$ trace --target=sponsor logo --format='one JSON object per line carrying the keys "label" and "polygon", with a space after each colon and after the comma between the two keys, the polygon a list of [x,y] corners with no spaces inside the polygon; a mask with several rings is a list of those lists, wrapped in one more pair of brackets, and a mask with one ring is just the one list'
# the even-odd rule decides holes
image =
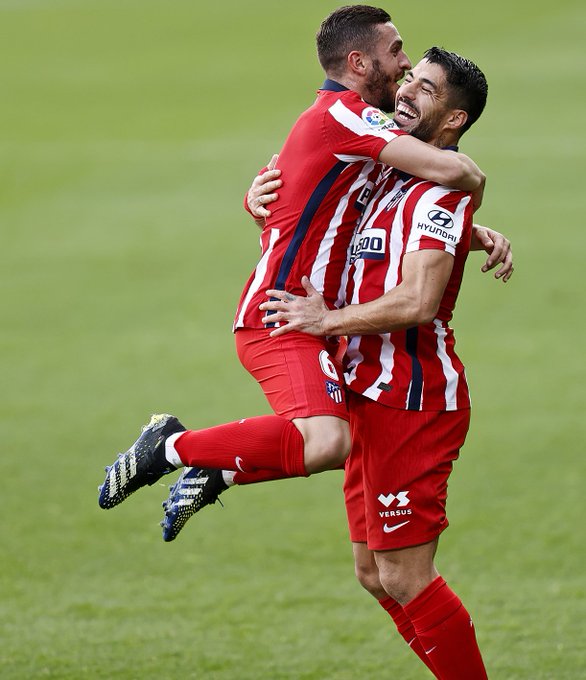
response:
{"label": "sponsor logo", "polygon": [[385,256],[387,235],[385,230],[380,228],[372,228],[365,230],[357,235],[352,248],[352,252],[350,258],[351,263],[358,259],[364,259],[383,260]]}
{"label": "sponsor logo", "polygon": [[413,514],[411,508],[405,509],[389,510],[383,511],[379,511],[379,515],[381,518],[386,517],[396,517],[405,516]]}
{"label": "sponsor logo", "polygon": [[326,391],[329,397],[337,404],[341,404],[343,400],[343,394],[340,385],[335,382],[326,379],[325,383]]}
{"label": "sponsor logo", "polygon": [[319,354],[319,360],[320,366],[324,374],[328,377],[334,380],[339,380],[338,373],[334,364],[330,356],[326,350],[321,350]]}
{"label": "sponsor logo", "polygon": [[405,195],[409,189],[401,188],[394,194],[389,202],[385,207],[385,211],[389,211],[395,208]]}
{"label": "sponsor logo", "polygon": [[409,504],[410,500],[408,496],[409,491],[401,491],[395,495],[391,493],[385,495],[381,493],[378,497],[378,500],[387,508],[391,506],[394,501],[397,501],[397,507],[403,507]]}
{"label": "sponsor logo", "polygon": [[454,223],[451,215],[443,210],[436,209],[428,212],[428,219],[434,224],[444,229],[451,229],[454,225]]}
{"label": "sponsor logo", "polygon": [[363,212],[370,197],[372,193],[374,186],[374,182],[368,181],[364,186],[361,192],[356,201],[355,206],[357,210],[361,213]]}
{"label": "sponsor logo", "polygon": [[239,470],[244,473],[245,472],[246,472],[244,468],[243,469],[244,462],[242,458],[238,456],[236,456],[235,460],[235,464],[238,470]]}
{"label": "sponsor logo", "polygon": [[454,235],[449,233],[443,229],[437,226],[433,226],[425,223],[420,222],[416,225],[418,229],[426,232],[431,235],[435,235],[439,237],[443,240],[447,242],[451,242],[456,244],[458,240]]}
{"label": "sponsor logo", "polygon": [[410,520],[391,526],[389,526],[385,523],[383,526],[383,531],[386,533],[391,533],[399,529],[404,526],[410,522]]}

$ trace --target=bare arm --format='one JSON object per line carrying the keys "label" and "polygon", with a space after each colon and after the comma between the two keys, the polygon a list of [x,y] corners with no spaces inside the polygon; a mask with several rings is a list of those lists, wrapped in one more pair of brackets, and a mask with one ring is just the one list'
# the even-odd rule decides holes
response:
{"label": "bare arm", "polygon": [[269,290],[266,295],[277,299],[262,303],[261,310],[277,312],[264,317],[263,322],[278,322],[284,324],[271,332],[272,337],[293,331],[300,331],[319,336],[362,335],[377,334],[400,330],[432,321],[436,314],[452,270],[454,257],[441,250],[424,250],[405,254],[402,271],[403,278],[400,285],[373,301],[357,305],[350,305],[338,310],[329,310],[320,295],[305,276],[302,281],[308,297],[293,296],[283,291]]}
{"label": "bare arm", "polygon": [[467,156],[461,153],[444,151],[429,144],[423,142],[409,135],[400,135],[388,143],[382,150],[379,156],[381,162],[418,177],[434,181],[445,186],[456,188],[465,191],[473,192],[473,203],[475,211],[480,206],[486,178],[477,165]]}

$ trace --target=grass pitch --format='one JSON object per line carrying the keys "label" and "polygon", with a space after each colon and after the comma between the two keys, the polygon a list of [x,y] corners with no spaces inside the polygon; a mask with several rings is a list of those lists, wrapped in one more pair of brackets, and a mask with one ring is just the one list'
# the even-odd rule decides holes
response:
{"label": "grass pitch", "polygon": [[[430,677],[394,632],[387,617],[354,581],[342,503],[340,473],[238,489],[224,495],[226,508],[212,507],[193,520],[175,543],[163,545],[158,524],[166,488],[151,487],[110,512],[98,510],[96,489],[116,452],[131,443],[150,412],[168,409],[196,428],[269,411],[258,388],[237,364],[230,329],[235,303],[258,254],[256,229],[241,211],[241,198],[255,172],[279,146],[298,113],[310,104],[322,78],[313,49],[314,30],[336,3],[195,3],[184,0],[1,0],[3,104],[0,111],[1,286],[2,568],[0,572],[0,677],[10,680],[29,678],[81,679],[346,680],[383,676],[414,680]],[[584,482],[585,475],[583,257],[585,245],[581,172],[586,147],[582,128],[585,9],[577,0],[519,6],[503,0],[477,6],[455,0],[448,5],[426,2],[390,8],[413,60],[434,43],[471,57],[486,71],[490,89],[488,109],[461,145],[490,176],[480,220],[507,233],[513,240],[517,272],[506,287],[479,273],[480,258],[471,257],[455,323],[474,396],[473,428],[450,485],[450,529],[442,538],[438,566],[473,614],[491,679],[572,680],[585,677]]]}

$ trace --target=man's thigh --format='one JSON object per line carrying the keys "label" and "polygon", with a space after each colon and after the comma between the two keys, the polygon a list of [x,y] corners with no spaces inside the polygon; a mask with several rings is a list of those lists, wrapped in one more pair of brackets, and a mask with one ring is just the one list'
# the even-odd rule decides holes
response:
{"label": "man's thigh", "polygon": [[270,329],[240,329],[235,334],[238,355],[243,366],[257,380],[274,412],[289,419],[328,415],[348,420],[342,369],[336,355],[336,346],[324,339],[300,333],[291,333],[275,338],[269,337]]}

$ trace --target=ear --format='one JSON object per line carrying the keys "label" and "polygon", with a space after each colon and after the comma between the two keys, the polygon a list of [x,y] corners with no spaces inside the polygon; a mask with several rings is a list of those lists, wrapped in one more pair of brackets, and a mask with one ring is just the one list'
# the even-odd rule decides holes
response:
{"label": "ear", "polygon": [[445,123],[445,128],[455,130],[462,128],[465,124],[468,118],[468,114],[466,111],[458,109],[453,109],[450,113]]}
{"label": "ear", "polygon": [[347,66],[350,72],[355,75],[363,76],[366,72],[369,62],[368,56],[364,53],[355,49],[347,55]]}

